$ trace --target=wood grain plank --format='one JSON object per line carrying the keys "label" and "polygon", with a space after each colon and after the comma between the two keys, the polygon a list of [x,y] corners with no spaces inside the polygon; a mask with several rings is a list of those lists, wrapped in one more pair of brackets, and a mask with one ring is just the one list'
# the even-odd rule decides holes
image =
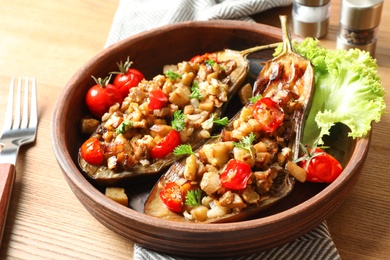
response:
{"label": "wood grain plank", "polygon": [[[74,73],[86,62],[102,50],[108,35],[119,0],[92,1],[87,0],[42,1],[36,0],[3,1],[0,7],[0,33],[2,37],[0,44],[0,93],[8,93],[8,85],[12,76],[33,76],[37,77],[40,122],[36,144],[29,147],[22,147],[16,169],[17,173],[7,223],[0,252],[0,259],[133,259],[133,243],[108,229],[97,220],[80,204],[67,184],[57,164],[51,148],[50,124],[53,107],[63,87]],[[332,236],[343,259],[390,259],[390,228],[388,224],[390,220],[390,190],[387,185],[390,181],[389,167],[390,141],[390,113],[384,115],[379,124],[374,123],[371,147],[360,179],[351,194],[345,202],[327,222]],[[376,53],[379,74],[388,94],[390,91],[390,26],[390,5],[385,3],[382,16]],[[321,44],[328,48],[335,48],[335,44],[339,21],[340,0],[333,0],[328,35],[321,40]],[[259,21],[278,26],[278,13],[290,14],[290,8],[271,10],[257,17]],[[6,95],[0,95],[0,111],[4,111],[3,105],[7,102]],[[0,112],[0,122],[3,122],[4,114]],[[385,102],[389,105],[390,101],[388,97]]]}

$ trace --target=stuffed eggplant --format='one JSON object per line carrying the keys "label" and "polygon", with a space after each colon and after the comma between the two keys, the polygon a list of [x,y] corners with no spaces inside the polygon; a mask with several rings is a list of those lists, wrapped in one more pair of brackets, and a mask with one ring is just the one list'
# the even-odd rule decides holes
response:
{"label": "stuffed eggplant", "polygon": [[228,222],[246,219],[262,210],[266,209],[285,196],[293,189],[295,179],[291,174],[295,167],[294,160],[298,157],[301,134],[312,98],[314,82],[314,72],[310,62],[292,51],[290,38],[287,30],[285,17],[281,17],[283,36],[283,50],[279,56],[267,62],[258,77],[254,86],[255,97],[234,116],[218,138],[211,139],[194,151],[185,146],[178,147],[189,155],[179,161],[174,163],[155,185],[144,206],[144,212],[149,215],[169,220],[201,223]]}
{"label": "stuffed eggplant", "polygon": [[[150,80],[142,80],[137,87],[131,88],[129,93],[122,103],[114,105],[102,118],[102,122],[79,150],[79,165],[85,174],[99,185],[106,186],[118,185],[123,186],[129,180],[159,173],[181,157],[172,153],[174,148],[183,143],[189,144],[195,149],[208,139],[215,124],[209,122],[220,117],[230,99],[245,80],[248,72],[249,63],[246,56],[252,52],[271,47],[269,46],[262,46],[242,52],[227,50],[196,56],[189,61],[185,61],[164,68],[164,74],[159,75]],[[102,160],[93,160],[98,152]],[[92,152],[90,161],[87,152]]]}

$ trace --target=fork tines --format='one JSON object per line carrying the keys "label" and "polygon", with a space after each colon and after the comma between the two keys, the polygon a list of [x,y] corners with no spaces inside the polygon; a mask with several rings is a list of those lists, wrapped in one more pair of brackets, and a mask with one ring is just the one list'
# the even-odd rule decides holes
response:
{"label": "fork tines", "polygon": [[[4,125],[4,130],[15,129],[21,129],[35,127],[37,126],[37,111],[36,82],[35,77],[31,77],[31,91],[29,88],[29,79],[27,76],[24,80],[24,90],[22,84],[23,79],[19,77],[17,82],[18,82],[16,90],[16,98],[15,95],[15,80],[13,77],[11,81],[6,114]],[[22,88],[23,90],[23,104],[21,104],[22,96]],[[29,96],[29,90],[32,93]]]}

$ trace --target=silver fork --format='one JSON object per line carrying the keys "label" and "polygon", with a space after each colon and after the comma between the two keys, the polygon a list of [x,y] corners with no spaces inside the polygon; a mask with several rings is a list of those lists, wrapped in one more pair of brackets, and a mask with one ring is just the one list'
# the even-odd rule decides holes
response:
{"label": "silver fork", "polygon": [[[37,108],[36,82],[34,77],[31,81],[31,89],[29,92],[30,80],[25,77],[24,84],[24,89],[22,85],[22,78],[19,77],[16,92],[16,97],[14,97],[15,88],[14,85],[15,81],[13,77],[10,84],[10,89],[6,114],[3,127],[3,131],[0,140],[0,146],[1,150],[0,157],[0,229],[0,246],[3,237],[8,209],[10,199],[15,178],[15,168],[16,160],[20,146],[24,145],[35,141],[38,123]],[[22,88],[24,93],[22,95]]]}

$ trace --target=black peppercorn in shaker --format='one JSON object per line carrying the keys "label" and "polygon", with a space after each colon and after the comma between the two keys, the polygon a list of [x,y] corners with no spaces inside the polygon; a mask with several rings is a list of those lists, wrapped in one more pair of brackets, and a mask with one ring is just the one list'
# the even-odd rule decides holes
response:
{"label": "black peppercorn in shaker", "polygon": [[343,49],[358,48],[369,52],[374,58],[375,54],[375,51],[378,34],[378,29],[380,22],[383,4],[383,0],[343,0],[342,2],[340,16],[340,22],[337,43],[337,49]]}

